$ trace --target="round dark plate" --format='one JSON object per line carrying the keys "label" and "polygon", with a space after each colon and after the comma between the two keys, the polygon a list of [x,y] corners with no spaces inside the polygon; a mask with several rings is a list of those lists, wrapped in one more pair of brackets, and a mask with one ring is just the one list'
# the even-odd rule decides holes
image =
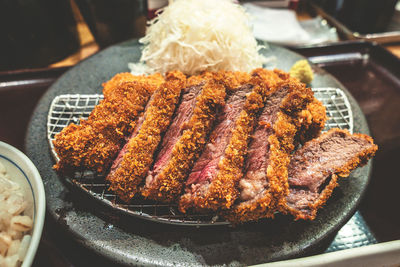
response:
{"label": "round dark plate", "polygon": [[[70,232],[72,237],[85,246],[119,263],[131,264],[168,266],[173,265],[249,265],[301,256],[323,249],[322,244],[334,234],[353,214],[367,186],[371,169],[371,162],[365,166],[356,170],[347,179],[343,178],[324,208],[319,211],[317,218],[313,221],[295,221],[289,216],[278,216],[273,220],[265,220],[236,227],[222,226],[214,226],[197,228],[156,223],[120,214],[88,197],[67,184],[51,167],[54,163],[46,137],[46,128],[47,116],[51,101],[59,94],[90,94],[101,93],[101,83],[108,80],[117,73],[129,71],[127,66],[128,62],[137,62],[140,57],[140,45],[135,39],[111,47],[83,61],[67,72],[55,82],[41,99],[32,116],[26,136],[26,152],[38,168],[45,186],[48,212],[63,228]],[[314,68],[316,75],[311,87],[337,87],[342,89],[348,97],[352,108],[354,120],[354,132],[369,134],[367,123],[357,103],[342,84],[321,69]],[[281,47],[270,45],[268,49],[261,50],[264,55],[277,57],[277,67],[287,71],[301,56]]]}

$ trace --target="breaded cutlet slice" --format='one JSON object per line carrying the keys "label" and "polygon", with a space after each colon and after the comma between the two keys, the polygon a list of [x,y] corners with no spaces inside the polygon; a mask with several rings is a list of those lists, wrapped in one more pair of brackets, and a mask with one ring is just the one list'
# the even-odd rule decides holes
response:
{"label": "breaded cutlet slice", "polygon": [[315,219],[318,209],[322,207],[331,195],[334,189],[338,184],[338,177],[348,177],[350,172],[358,167],[365,165],[369,159],[373,157],[378,148],[370,136],[363,134],[351,134],[346,130],[339,129],[335,128],[308,142],[293,154],[288,169],[289,193],[286,198],[287,204],[287,211],[293,215],[296,219],[304,219],[311,220]]}
{"label": "breaded cutlet slice", "polygon": [[179,100],[182,89],[186,87],[186,79],[185,75],[178,71],[174,71],[166,74],[166,80],[153,94],[147,106],[143,117],[143,121],[135,136],[131,137],[123,148],[124,152],[118,164],[114,169],[106,178],[111,183],[110,190],[114,191],[123,201],[128,202],[132,199],[139,190],[139,186],[143,181],[145,176],[152,164],[153,160],[154,154],[161,140],[162,136],[169,126],[177,104]]}
{"label": "breaded cutlet slice", "polygon": [[[272,83],[279,79],[278,75],[274,72],[261,69],[258,69],[253,72],[249,82],[235,89],[228,98],[225,106],[222,112],[218,115],[217,124],[210,136],[210,140],[202,154],[195,164],[186,183],[185,194],[179,199],[179,208],[183,213],[189,209],[193,209],[197,211],[229,209],[232,205],[238,196],[238,192],[236,188],[237,183],[242,176],[242,169],[249,139],[256,120],[257,114],[264,105],[265,99],[270,89]],[[264,76],[274,77],[266,80]]]}
{"label": "breaded cutlet slice", "polygon": [[207,141],[207,138],[211,130],[217,114],[220,109],[224,104],[225,94],[225,86],[220,83],[211,75],[198,77],[191,77],[189,82],[190,86],[185,89],[181,101],[171,125],[165,135],[153,167],[148,173],[146,178],[146,182],[142,190],[142,195],[148,198],[165,202],[170,202],[176,199],[180,195],[184,183],[195,161],[198,157]]}
{"label": "breaded cutlet slice", "polygon": [[306,88],[305,85],[292,78],[288,78],[279,83],[271,89],[252,136],[252,140],[249,145],[247,158],[244,170],[244,176],[240,180],[238,185],[240,196],[231,210],[226,211],[223,216],[234,223],[241,223],[246,221],[257,220],[262,218],[273,217],[275,212],[284,207],[285,198],[288,193],[287,173],[287,169],[290,159],[290,154],[295,147],[295,138],[299,128],[300,122],[305,123],[312,124],[313,120],[307,115],[314,110],[307,110],[307,108],[314,108],[308,105],[316,100],[310,88]]}
{"label": "breaded cutlet slice", "polygon": [[163,76],[159,73],[154,74],[150,75],[134,75],[130,73],[126,72],[122,73],[119,73],[114,76],[108,81],[102,84],[103,88],[103,92],[104,98],[108,98],[112,94],[113,90],[117,87],[122,83],[127,82],[139,82],[146,83],[155,88],[156,88],[164,82],[164,80]]}
{"label": "breaded cutlet slice", "polygon": [[57,171],[68,172],[85,169],[94,171],[100,173],[104,173],[111,165],[114,158],[124,143],[126,138],[134,129],[138,116],[143,112],[146,105],[157,85],[151,83],[132,81],[130,82],[123,82],[110,89],[108,97],[101,101],[92,111],[87,120],[81,119],[79,125],[72,123],[63,129],[60,133],[56,135],[53,144],[59,160],[54,166]]}

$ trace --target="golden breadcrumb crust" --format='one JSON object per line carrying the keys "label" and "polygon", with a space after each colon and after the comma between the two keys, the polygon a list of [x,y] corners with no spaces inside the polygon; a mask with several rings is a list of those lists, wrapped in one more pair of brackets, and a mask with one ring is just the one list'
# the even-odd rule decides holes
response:
{"label": "golden breadcrumb crust", "polygon": [[303,219],[304,220],[314,220],[316,217],[318,209],[322,207],[326,202],[331,195],[335,187],[338,186],[338,177],[345,177],[349,176],[350,172],[358,167],[362,166],[367,164],[368,160],[374,156],[378,148],[371,137],[367,135],[358,133],[354,134],[350,134],[347,130],[341,129],[333,128],[316,139],[312,140],[305,144],[305,145],[319,142],[319,138],[325,138],[325,136],[329,136],[332,132],[339,132],[345,135],[350,136],[352,135],[365,140],[369,142],[372,146],[361,151],[349,161],[344,165],[336,169],[332,175],[328,185],[323,189],[318,198],[314,203],[309,204],[310,214],[304,213],[296,209],[286,206],[287,211],[291,213],[295,218],[295,220]]}
{"label": "golden breadcrumb crust", "polygon": [[325,122],[326,122],[328,118],[326,114],[326,109],[324,105],[318,100],[315,97],[312,102],[308,104],[306,108],[300,112],[296,127],[298,128],[296,135],[296,144],[299,143],[303,144],[308,141],[319,136],[322,130],[325,126]]}
{"label": "golden breadcrumb crust", "polygon": [[181,90],[185,87],[186,77],[180,71],[174,71],[167,74],[166,81],[156,90],[149,103],[144,115],[145,119],[137,135],[129,140],[127,146],[127,151],[122,160],[118,168],[113,174],[106,178],[111,182],[110,189],[116,193],[123,201],[128,202],[134,197],[138,190],[138,185],[142,182],[145,175],[149,169],[153,161],[153,156],[156,149],[161,140],[162,135],[169,125],[180,96]]}
{"label": "golden breadcrumb crust", "polygon": [[249,82],[251,78],[250,74],[246,72],[234,71],[236,72],[230,71],[220,71],[216,72],[206,72],[202,75],[208,76],[206,75],[210,76],[219,82],[223,84],[228,92],[230,91],[234,91],[235,90],[241,86]]}
{"label": "golden breadcrumb crust", "polygon": [[183,212],[190,208],[200,211],[209,210],[229,209],[239,195],[237,188],[237,184],[243,174],[242,170],[247,150],[248,142],[256,120],[257,115],[263,107],[271,85],[274,81],[273,77],[280,79],[274,72],[261,69],[255,69],[252,74],[249,83],[254,86],[252,91],[247,97],[243,109],[235,122],[235,127],[232,132],[232,136],[222,158],[218,164],[218,171],[215,178],[211,182],[206,193],[202,195],[191,196],[191,194],[186,194],[181,197],[179,203],[179,209]]}
{"label": "golden breadcrumb crust", "polygon": [[54,167],[56,170],[69,172],[68,171],[74,169],[87,169],[102,173],[107,170],[111,164],[114,157],[122,146],[125,137],[131,133],[136,123],[136,119],[143,111],[151,95],[157,86],[144,82],[122,82],[114,87],[112,91],[109,92],[108,97],[101,101],[94,109],[87,120],[81,120],[79,125],[71,124],[64,128],[60,133],[56,135],[53,144],[59,160]]}
{"label": "golden breadcrumb crust", "polygon": [[[229,71],[207,72],[187,78],[179,70],[168,73],[165,81],[161,74],[135,76],[129,73],[119,73],[103,85],[104,100],[95,107],[87,120],[81,120],[79,125],[71,124],[64,128],[55,138],[53,143],[60,161],[53,167],[57,170],[66,172],[78,169],[87,169],[102,173],[108,170],[113,160],[137,124],[137,119],[145,111],[143,123],[137,135],[129,140],[126,153],[116,171],[106,178],[111,182],[110,188],[125,202],[129,202],[136,194],[154,160],[154,154],[165,132],[170,124],[183,88],[201,84],[203,89],[196,99],[195,109],[182,134],[172,150],[170,159],[149,187],[144,187],[140,192],[147,198],[168,202],[174,201],[182,191],[184,181],[207,142],[217,114],[218,107],[223,105],[227,93],[232,93],[245,84],[253,85],[253,89],[247,96],[245,104],[235,123],[231,138],[219,163],[216,175],[202,195],[183,195],[179,201],[179,208],[183,213],[192,208],[197,211],[214,210],[235,224],[257,219],[273,217],[276,212],[292,214],[297,219],[315,220],[318,209],[324,205],[338,183],[338,178],[347,176],[354,169],[365,164],[375,154],[377,147],[370,136],[359,134],[353,134],[374,145],[365,149],[331,175],[328,185],[324,188],[315,202],[309,205],[309,213],[289,207],[285,201],[289,193],[288,170],[292,151],[297,144],[308,142],[319,142],[312,139],[319,135],[327,119],[325,107],[313,95],[311,90],[284,71],[278,70],[271,71],[259,68],[250,73]],[[269,152],[269,164],[265,171],[268,187],[261,195],[253,200],[240,203],[236,202],[240,194],[238,183],[243,176],[243,168],[249,141],[259,114],[266,102],[268,96],[283,87],[288,88],[289,92],[282,102],[273,127],[274,133],[268,138]],[[347,130],[331,129],[325,136],[336,130],[350,136]]]}
{"label": "golden breadcrumb crust", "polygon": [[[278,167],[278,171],[271,171],[278,180],[280,176],[281,188],[276,187],[272,187],[271,191],[276,200],[276,210],[271,209],[270,213],[278,211],[285,213],[287,209],[286,201],[286,197],[289,193],[288,176],[287,168],[290,162],[291,154],[298,142],[296,140],[296,133],[298,139],[304,141],[318,136],[324,126],[327,119],[325,109],[321,102],[316,99],[311,89],[306,87],[296,79],[290,78],[289,80],[291,88],[297,88],[298,93],[291,94],[284,101],[282,109],[286,115],[283,119],[282,125],[276,124],[275,133],[280,144],[276,149],[271,150],[271,161],[281,163]],[[299,129],[305,129],[303,133],[297,134]],[[304,120],[304,116],[311,116],[308,120]],[[267,177],[271,176],[267,172]],[[287,164],[284,167],[283,163]],[[287,105],[285,108],[285,101]],[[287,129],[284,125],[287,125]]]}
{"label": "golden breadcrumb crust", "polygon": [[203,147],[207,142],[207,137],[211,130],[219,108],[224,104],[224,100],[226,95],[224,86],[216,81],[213,77],[201,77],[189,78],[189,82],[192,86],[195,79],[197,81],[194,84],[206,81],[202,88],[201,92],[196,99],[196,103],[193,114],[185,127],[185,130],[175,145],[172,151],[171,156],[167,164],[162,170],[154,179],[154,181],[149,187],[145,186],[142,191],[142,195],[148,198],[165,202],[172,202],[181,193],[184,181],[202,151]]}
{"label": "golden breadcrumb crust", "polygon": [[111,95],[113,94],[113,90],[120,84],[124,82],[134,82],[134,81],[148,84],[151,86],[156,88],[161,85],[164,81],[164,80],[163,76],[159,73],[154,74],[145,76],[146,75],[132,75],[131,73],[125,72],[123,73],[119,73],[114,76],[108,81],[102,84],[103,88],[103,94],[105,98],[107,98]]}
{"label": "golden breadcrumb crust", "polygon": [[[268,139],[269,149],[269,164],[266,171],[266,178],[268,182],[268,187],[262,194],[262,195],[251,201],[242,202],[235,206],[230,210],[222,215],[232,222],[237,223],[269,217],[273,217],[275,212],[279,210],[285,210],[286,204],[285,199],[288,193],[288,173],[287,168],[290,161],[290,154],[294,148],[294,139],[298,129],[299,120],[303,117],[298,114],[303,112],[309,102],[315,100],[312,91],[303,84],[294,79],[291,79],[279,71],[280,77],[283,78],[277,85],[271,88],[270,93],[271,94],[283,88],[289,88],[288,94],[281,102],[280,110],[277,115],[277,119],[273,125],[274,134],[270,135]],[[311,119],[309,123],[313,123]]]}

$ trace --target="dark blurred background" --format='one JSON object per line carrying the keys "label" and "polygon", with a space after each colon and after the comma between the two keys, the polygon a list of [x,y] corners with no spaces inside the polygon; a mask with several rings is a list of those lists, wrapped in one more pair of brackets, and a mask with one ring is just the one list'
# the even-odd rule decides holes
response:
{"label": "dark blurred background", "polygon": [[321,7],[329,14],[345,25],[351,30],[363,34],[385,32],[388,28],[394,13],[397,0],[314,0],[313,2]]}
{"label": "dark blurred background", "polygon": [[5,70],[22,68],[43,67],[63,58],[75,52],[79,49],[80,43],[75,21],[69,0],[60,0],[56,1],[50,0],[0,0],[0,34],[1,38],[0,47],[0,70]]}
{"label": "dark blurred background", "polygon": [[[70,66],[99,50],[118,42],[133,38],[138,38],[145,34],[146,21],[152,17],[157,9],[167,4],[168,0],[20,0],[0,0],[0,71],[14,70],[19,69]],[[363,34],[400,30],[400,12],[395,8],[398,0],[273,0],[273,5],[297,10],[299,20],[308,19],[315,15],[310,8],[310,4],[319,8],[341,23],[351,31]],[[268,1],[256,1],[242,0],[239,2],[253,2],[268,6]],[[340,35],[343,40],[349,36]]]}
{"label": "dark blurred background", "polygon": [[[64,59],[74,54],[78,57],[83,57],[109,45],[132,38],[140,37],[144,35],[147,16],[147,0],[37,0],[0,0],[0,71],[33,68],[42,68]],[[94,39],[92,49],[84,55],[79,54],[84,46]]]}

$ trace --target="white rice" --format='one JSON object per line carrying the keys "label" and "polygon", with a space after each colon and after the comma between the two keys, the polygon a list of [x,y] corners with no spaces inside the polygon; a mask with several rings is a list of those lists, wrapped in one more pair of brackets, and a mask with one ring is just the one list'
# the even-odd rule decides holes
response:
{"label": "white rice", "polygon": [[0,266],[9,267],[20,266],[25,257],[26,252],[30,242],[31,236],[30,234],[33,224],[32,218],[23,214],[27,204],[24,198],[23,192],[20,186],[11,180],[4,165],[0,161]]}

